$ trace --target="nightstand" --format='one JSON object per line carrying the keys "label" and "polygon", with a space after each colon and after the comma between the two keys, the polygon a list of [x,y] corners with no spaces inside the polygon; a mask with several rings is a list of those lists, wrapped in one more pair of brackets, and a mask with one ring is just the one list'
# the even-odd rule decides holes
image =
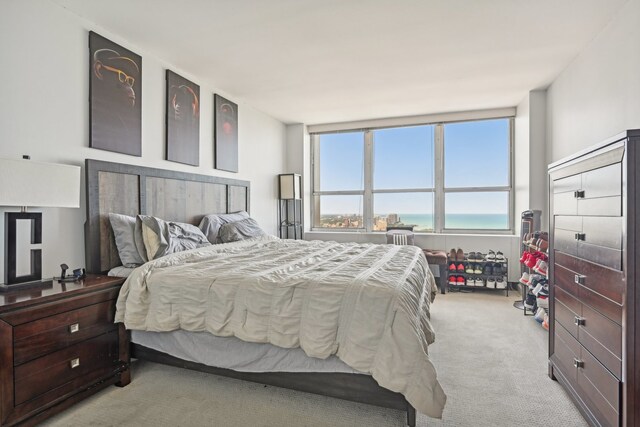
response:
{"label": "nightstand", "polygon": [[71,283],[45,282],[31,287],[0,292],[0,426],[10,426],[18,424],[33,425],[107,386],[113,384],[124,386],[130,382],[128,336],[123,324],[114,324],[115,303],[124,279],[105,276],[89,275],[84,280]]}

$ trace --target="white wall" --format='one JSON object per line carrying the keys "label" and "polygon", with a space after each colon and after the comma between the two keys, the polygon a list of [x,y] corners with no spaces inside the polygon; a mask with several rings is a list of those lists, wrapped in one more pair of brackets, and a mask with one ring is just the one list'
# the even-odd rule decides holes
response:
{"label": "white wall", "polygon": [[547,115],[547,161],[553,162],[594,144],[627,129],[640,128],[640,24],[640,0],[629,0],[612,20],[559,76],[548,89]]}
{"label": "white wall", "polygon": [[286,156],[285,173],[296,173],[302,175],[303,185],[304,217],[303,219],[305,231],[309,230],[311,225],[311,171],[309,166],[311,162],[311,150],[310,137],[305,124],[291,124],[286,127]]}
{"label": "white wall", "polygon": [[[33,160],[83,165],[84,158],[89,158],[242,179],[251,181],[251,213],[268,232],[277,233],[277,200],[276,175],[285,169],[285,125],[215,87],[202,76],[193,75],[153,56],[133,43],[81,19],[47,0],[13,1],[3,2],[0,18],[0,94],[0,157],[20,158],[21,154],[30,154]],[[142,135],[142,157],[135,157],[88,148],[88,95],[89,75],[88,30],[93,30],[143,56]],[[169,68],[200,84],[201,94],[200,168],[164,161],[165,68]],[[43,276],[48,277],[57,272],[60,263],[65,262],[72,267],[84,266],[84,237],[85,205],[83,184],[80,209],[32,209],[43,212]],[[215,91],[239,103],[239,174],[213,170],[213,95]],[[3,244],[0,248],[0,272],[4,271]],[[0,227],[0,239],[4,242],[4,227]]]}

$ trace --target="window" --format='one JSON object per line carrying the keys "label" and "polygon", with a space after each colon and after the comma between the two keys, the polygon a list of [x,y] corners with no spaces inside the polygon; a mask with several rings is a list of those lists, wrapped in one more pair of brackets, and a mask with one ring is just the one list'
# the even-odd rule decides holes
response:
{"label": "window", "polygon": [[312,134],[313,190],[313,229],[355,229],[363,231],[385,231],[388,225],[413,225],[416,232],[476,231],[509,231],[513,228],[511,170],[512,118],[496,119],[362,130],[349,132]]}

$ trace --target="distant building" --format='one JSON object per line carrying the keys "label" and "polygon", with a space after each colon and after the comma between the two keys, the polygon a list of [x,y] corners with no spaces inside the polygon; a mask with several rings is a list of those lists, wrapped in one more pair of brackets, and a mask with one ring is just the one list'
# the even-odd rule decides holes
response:
{"label": "distant building", "polygon": [[400,220],[398,214],[389,214],[387,217],[387,225],[392,225],[397,224]]}

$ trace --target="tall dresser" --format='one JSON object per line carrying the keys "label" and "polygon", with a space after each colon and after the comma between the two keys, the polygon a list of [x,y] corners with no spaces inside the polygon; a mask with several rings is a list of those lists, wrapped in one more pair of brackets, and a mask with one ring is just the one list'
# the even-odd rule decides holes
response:
{"label": "tall dresser", "polygon": [[549,374],[564,386],[591,425],[640,427],[640,292],[637,288],[640,256],[640,239],[636,239],[640,224],[640,130],[630,130],[591,148],[549,165],[550,187],[550,311]]}

